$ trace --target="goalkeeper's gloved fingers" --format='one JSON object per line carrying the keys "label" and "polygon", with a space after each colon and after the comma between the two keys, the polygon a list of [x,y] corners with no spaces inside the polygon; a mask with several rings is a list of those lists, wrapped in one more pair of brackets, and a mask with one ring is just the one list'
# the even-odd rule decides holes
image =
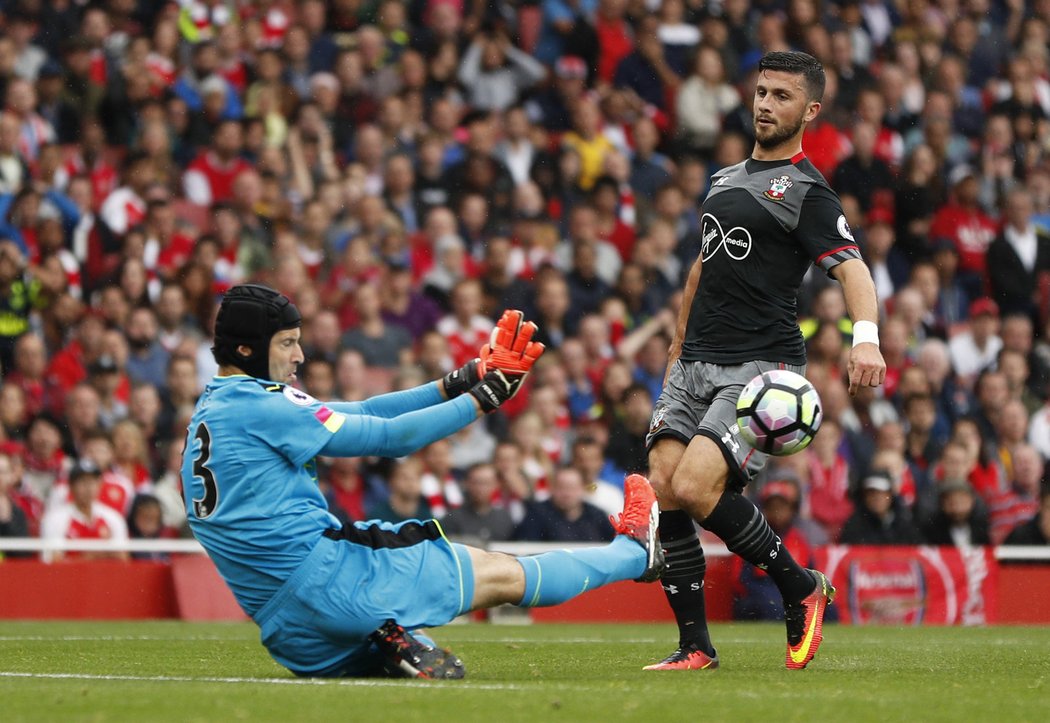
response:
{"label": "goalkeeper's gloved fingers", "polygon": [[510,349],[519,333],[525,315],[520,310],[505,310],[490,335],[490,346],[494,349],[502,348]]}

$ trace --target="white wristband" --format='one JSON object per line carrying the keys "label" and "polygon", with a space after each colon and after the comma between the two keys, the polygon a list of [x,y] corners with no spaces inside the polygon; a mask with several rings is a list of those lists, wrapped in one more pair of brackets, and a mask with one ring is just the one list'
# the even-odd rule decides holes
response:
{"label": "white wristband", "polygon": [[854,347],[861,343],[872,343],[879,347],[879,338],[877,323],[865,320],[861,320],[853,323],[853,345]]}

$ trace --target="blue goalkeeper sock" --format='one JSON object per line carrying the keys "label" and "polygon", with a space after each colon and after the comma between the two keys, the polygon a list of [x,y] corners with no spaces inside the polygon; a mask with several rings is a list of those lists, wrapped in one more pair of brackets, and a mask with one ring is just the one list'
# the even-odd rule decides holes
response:
{"label": "blue goalkeeper sock", "polygon": [[614,582],[640,577],[646,569],[646,553],[638,543],[627,537],[617,536],[608,546],[573,550],[558,550],[534,556],[516,557],[525,574],[525,593],[518,607],[536,607],[556,605],[571,599],[589,590]]}

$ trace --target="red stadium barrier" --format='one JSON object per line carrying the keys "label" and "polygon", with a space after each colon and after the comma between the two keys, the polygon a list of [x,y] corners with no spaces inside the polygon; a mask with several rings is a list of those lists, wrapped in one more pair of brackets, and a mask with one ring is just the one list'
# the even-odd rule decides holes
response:
{"label": "red stadium barrier", "polygon": [[[839,604],[842,621],[887,622],[898,624],[981,622],[1013,624],[1050,624],[1050,563],[997,562],[990,547],[966,558],[953,548],[895,548],[831,547],[819,551],[821,565],[826,565],[840,591]],[[0,563],[0,619],[129,619],[242,620],[246,619],[208,558],[202,555],[174,555],[172,564],[138,561],[70,561],[48,564],[32,560],[8,560]],[[561,606],[531,609],[531,618],[538,622],[669,622],[673,619],[659,585],[622,582],[587,593]],[[709,555],[706,585],[708,615],[713,621],[731,620],[732,600],[729,557]]]}
{"label": "red stadium barrier", "polygon": [[170,565],[158,562],[103,560],[73,560],[48,564],[35,561],[13,560],[0,565],[0,619],[82,619],[105,620],[175,618],[178,613]]}
{"label": "red stadium barrier", "polygon": [[190,555],[173,557],[171,569],[179,617],[184,620],[197,621],[225,621],[246,619],[237,602],[210,559],[202,555]]}

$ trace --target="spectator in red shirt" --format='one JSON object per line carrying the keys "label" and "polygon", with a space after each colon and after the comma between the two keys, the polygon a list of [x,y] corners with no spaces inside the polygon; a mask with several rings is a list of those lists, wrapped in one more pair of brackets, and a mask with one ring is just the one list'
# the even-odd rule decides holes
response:
{"label": "spectator in red shirt", "polygon": [[5,381],[17,385],[25,393],[26,413],[32,417],[45,409],[48,404],[48,389],[46,373],[47,355],[43,340],[40,336],[34,333],[26,333],[16,341],[14,349],[14,368],[8,372]]}
{"label": "spectator in red shirt", "polygon": [[240,156],[243,146],[243,133],[240,121],[225,119],[216,128],[211,146],[200,153],[188,167],[183,177],[183,186],[186,197],[194,204],[207,207],[216,202],[231,200],[233,195],[233,183],[237,176],[252,167]]}
{"label": "spectator in red shirt", "polygon": [[174,279],[177,272],[193,255],[194,238],[179,228],[176,210],[166,195],[148,201],[144,225],[145,247],[143,251],[143,260],[148,271],[153,275],[167,281]]}
{"label": "spectator in red shirt", "polygon": [[99,215],[106,228],[116,237],[123,237],[129,229],[141,223],[145,218],[147,209],[145,198],[147,190],[155,181],[155,171],[152,160],[144,152],[136,151],[129,155],[124,164],[124,184],[110,193],[102,202]]}
{"label": "spectator in red shirt", "polygon": [[351,458],[337,457],[329,459],[328,472],[324,479],[324,493],[329,504],[329,508],[335,516],[345,523],[365,519],[366,482],[360,470],[360,458]]}
{"label": "spectator in red shirt", "polygon": [[[123,517],[99,501],[98,497],[101,487],[101,472],[95,463],[85,458],[78,461],[69,474],[70,499],[59,503],[48,510],[41,523],[41,535],[45,540],[84,539],[123,541],[128,539],[127,525]],[[45,553],[44,560],[49,561],[70,557],[98,558],[103,557],[126,559],[128,553],[118,551],[77,554],[56,552]]]}
{"label": "spectator in red shirt", "polygon": [[807,497],[810,517],[821,526],[831,540],[836,540],[843,525],[853,512],[853,503],[850,497],[850,464],[841,451],[842,429],[838,421],[825,418],[820,433],[814,440],[809,468],[809,486]]}
{"label": "spectator in red shirt", "polygon": [[46,380],[52,391],[50,402],[51,410],[60,413],[64,405],[66,393],[87,376],[87,366],[95,361],[102,353],[105,328],[103,318],[93,313],[86,313],[77,323],[72,340],[62,349],[55,353],[47,367]]}
{"label": "spectator in red shirt", "polygon": [[492,328],[492,321],[481,314],[483,297],[481,283],[475,279],[465,279],[456,283],[450,295],[451,313],[443,317],[437,324],[437,331],[447,339],[454,368],[464,364],[476,355],[478,348],[486,343]]}
{"label": "spectator in red shirt", "polygon": [[625,18],[627,7],[627,0],[599,0],[594,21],[594,25],[599,47],[599,53],[597,61],[598,79],[607,83],[612,82],[617,67],[622,59],[632,52],[633,46],[631,29]]}
{"label": "spectator in red shirt", "polygon": [[949,173],[950,201],[938,210],[932,219],[929,231],[929,239],[950,238],[960,253],[959,274],[971,298],[983,297],[986,271],[986,252],[997,234],[997,225],[979,206],[980,181],[974,169],[967,165],[959,165]]}

